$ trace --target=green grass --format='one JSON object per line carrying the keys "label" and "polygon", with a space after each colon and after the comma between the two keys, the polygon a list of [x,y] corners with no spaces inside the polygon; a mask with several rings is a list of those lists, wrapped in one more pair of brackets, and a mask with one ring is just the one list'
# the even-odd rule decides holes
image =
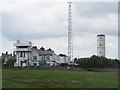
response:
{"label": "green grass", "polygon": [[21,69],[22,70],[14,69],[16,70],[10,69],[3,69],[2,84],[4,89],[5,88],[117,88],[118,86],[118,73],[116,72],[95,72],[81,71],[57,70],[39,70]]}
{"label": "green grass", "polygon": [[0,67],[0,89],[2,89],[2,69]]}

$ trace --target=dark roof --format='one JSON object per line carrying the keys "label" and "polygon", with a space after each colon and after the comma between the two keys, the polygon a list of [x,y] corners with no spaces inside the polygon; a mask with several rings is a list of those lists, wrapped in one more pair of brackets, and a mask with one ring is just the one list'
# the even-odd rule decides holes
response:
{"label": "dark roof", "polygon": [[99,36],[106,36],[103,34],[98,34],[100,35],[96,35]]}
{"label": "dark roof", "polygon": [[67,55],[63,54],[59,54],[59,56],[63,57],[67,57]]}
{"label": "dark roof", "polygon": [[2,57],[5,58],[12,57],[12,53],[10,54],[8,54],[7,50],[6,53],[2,53]]}
{"label": "dark roof", "polygon": [[55,52],[54,51],[50,51],[38,49],[33,48],[31,49],[39,54],[44,55],[48,54],[51,55]]}
{"label": "dark roof", "polygon": [[42,47],[39,49],[44,51],[46,49]]}

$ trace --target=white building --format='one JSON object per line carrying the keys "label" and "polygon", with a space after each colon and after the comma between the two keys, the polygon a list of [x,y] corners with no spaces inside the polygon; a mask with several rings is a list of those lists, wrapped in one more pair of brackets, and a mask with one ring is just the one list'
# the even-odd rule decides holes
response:
{"label": "white building", "polygon": [[66,55],[61,55],[63,56],[59,55],[56,55],[54,51],[50,49],[50,48],[46,50],[42,47],[39,49],[38,50],[37,46],[32,46],[32,43],[30,42],[22,42],[18,40],[14,45],[15,45],[16,49],[15,48],[16,56],[16,61],[14,65],[15,66],[23,66],[21,67],[28,66],[55,66],[61,63],[67,63],[68,61],[68,59]]}
{"label": "white building", "polygon": [[68,63],[68,56],[67,56],[63,54],[59,54],[57,57],[57,61],[56,62],[60,64],[63,63]]}
{"label": "white building", "polygon": [[97,35],[97,54],[98,56],[102,56],[105,57],[105,35],[101,34]]}
{"label": "white building", "polygon": [[42,47],[39,49],[36,48],[38,47],[33,47],[32,50],[32,66],[54,66],[55,65],[56,67],[57,63],[54,61],[56,60],[56,56],[57,56],[54,51],[50,49],[50,48],[46,50]]}
{"label": "white building", "polygon": [[30,62],[31,63],[32,58],[31,54],[32,56],[32,43],[30,42],[22,42],[18,40],[15,44],[14,44],[16,48],[15,50],[16,54],[16,61],[14,65],[15,66],[29,66]]}

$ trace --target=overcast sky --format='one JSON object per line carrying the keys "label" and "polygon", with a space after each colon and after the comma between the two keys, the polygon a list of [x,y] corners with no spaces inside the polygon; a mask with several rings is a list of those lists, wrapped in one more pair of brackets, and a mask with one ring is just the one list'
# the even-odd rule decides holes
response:
{"label": "overcast sky", "polygon": [[[23,41],[28,41],[26,40],[32,41],[33,45],[37,45],[39,49],[42,46],[46,48],[50,48],[54,50],[56,54],[61,54],[59,53],[67,54],[67,34],[68,28],[67,30],[68,21],[67,23],[68,17],[68,4],[65,2],[49,2],[29,3],[23,3],[25,2],[19,3],[9,3],[11,2],[4,4],[4,7],[2,11],[0,8],[0,28],[2,31],[2,33],[0,33],[0,40],[2,40],[2,45],[0,49],[0,53],[7,51],[9,51],[9,53],[12,53],[14,49],[13,43],[17,42],[15,41],[19,39]],[[72,5],[72,17],[73,41],[74,57],[88,57],[92,55],[97,55],[97,35],[100,34],[105,34],[106,40],[106,57],[111,58],[118,58],[118,3],[116,2],[74,2]]]}

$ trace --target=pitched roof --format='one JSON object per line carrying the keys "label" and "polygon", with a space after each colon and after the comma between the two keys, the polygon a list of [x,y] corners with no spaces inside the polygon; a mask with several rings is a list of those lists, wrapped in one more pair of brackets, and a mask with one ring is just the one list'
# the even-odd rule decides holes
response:
{"label": "pitched roof", "polygon": [[32,50],[38,53],[39,54],[44,55],[49,54],[47,55],[51,55],[55,52],[51,50],[52,51],[46,50],[44,50],[32,48]]}

